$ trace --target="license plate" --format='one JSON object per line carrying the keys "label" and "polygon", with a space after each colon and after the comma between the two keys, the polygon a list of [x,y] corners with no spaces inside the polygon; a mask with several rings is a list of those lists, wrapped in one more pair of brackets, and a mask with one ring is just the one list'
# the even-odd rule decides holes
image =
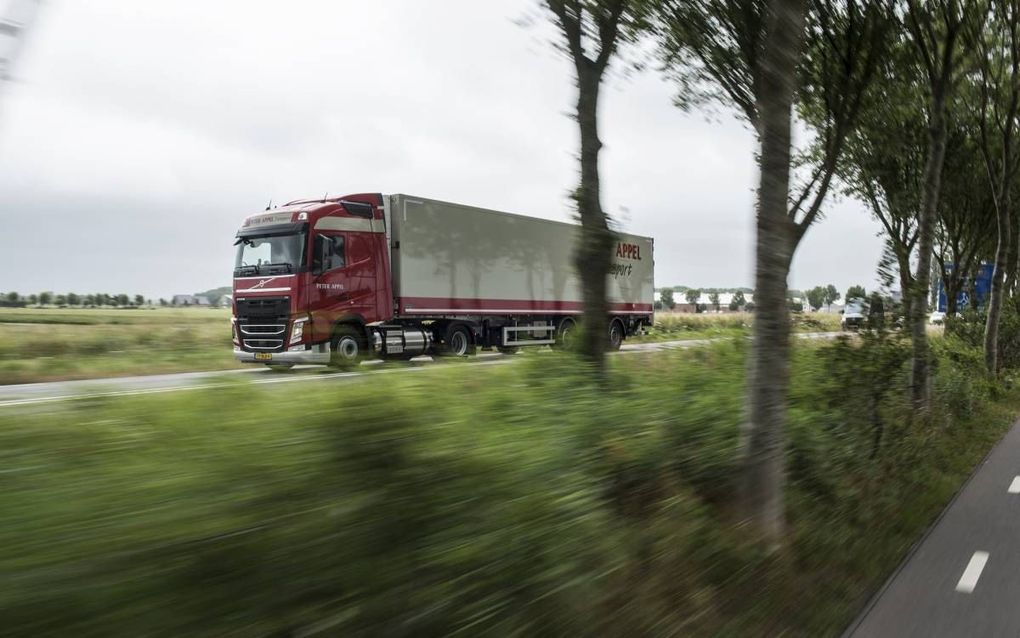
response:
{"label": "license plate", "polygon": [[255,360],[260,361],[265,361],[272,360],[272,353],[259,352],[254,354]]}

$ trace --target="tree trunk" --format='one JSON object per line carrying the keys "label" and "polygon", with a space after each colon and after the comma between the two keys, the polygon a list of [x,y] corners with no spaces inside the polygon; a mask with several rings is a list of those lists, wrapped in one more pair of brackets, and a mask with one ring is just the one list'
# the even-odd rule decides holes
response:
{"label": "tree trunk", "polygon": [[1011,251],[1011,221],[1009,211],[1009,184],[1001,184],[999,190],[996,213],[997,233],[998,237],[996,246],[994,267],[989,295],[984,341],[985,366],[988,372],[994,376],[998,371],[998,332],[1007,271],[1010,267]]}
{"label": "tree trunk", "polygon": [[954,276],[948,277],[943,276],[943,282],[946,298],[946,312],[948,316],[954,316],[958,311],[958,300],[960,284],[958,278]]}
{"label": "tree trunk", "polygon": [[913,280],[910,271],[909,252],[904,253],[900,250],[895,251],[899,273],[901,288],[903,312],[903,316],[909,320],[911,316],[910,309],[912,307],[911,298],[911,292],[913,285]]}
{"label": "tree trunk", "polygon": [[759,119],[760,165],[757,216],[755,316],[748,380],[748,417],[741,431],[741,505],[746,521],[755,533],[773,549],[781,545],[785,527],[783,493],[785,477],[785,429],[789,371],[789,312],[786,299],[788,274],[796,241],[796,227],[788,216],[790,165],[791,115],[796,79],[796,69],[804,32],[805,0],[771,0],[768,5],[766,42],[762,62],[762,80],[757,97]]}
{"label": "tree trunk", "polygon": [[1011,195],[1007,192],[1004,198],[1007,203],[1006,207],[1008,223],[1007,221],[1007,228],[1011,230],[1010,234],[1009,249],[1007,253],[1003,293],[1004,297],[1011,295],[1015,289],[1017,273],[1018,258],[1020,258],[1020,251],[1018,251],[1018,240],[1017,233],[1013,232],[1013,227],[1011,205]]}
{"label": "tree trunk", "polygon": [[922,203],[918,223],[918,240],[919,252],[911,305],[912,372],[911,379],[911,399],[916,410],[926,406],[928,397],[929,357],[926,334],[928,301],[936,212],[941,181],[941,174],[945,152],[946,130],[946,97],[948,86],[944,83],[933,88],[929,134],[928,155],[924,171]]}
{"label": "tree trunk", "polygon": [[580,241],[576,251],[576,267],[581,279],[584,315],[581,339],[581,353],[596,369],[600,377],[604,372],[608,328],[607,279],[610,266],[613,237],[601,206],[598,161],[601,144],[598,134],[597,119],[598,101],[602,72],[589,63],[581,62],[577,64],[578,95],[577,116],[580,130],[581,148],[580,158],[581,170],[580,184],[575,195],[581,226]]}

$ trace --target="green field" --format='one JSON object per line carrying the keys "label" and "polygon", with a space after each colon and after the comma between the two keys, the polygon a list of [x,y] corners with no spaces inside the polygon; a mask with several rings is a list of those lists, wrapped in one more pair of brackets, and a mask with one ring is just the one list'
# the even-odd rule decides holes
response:
{"label": "green field", "polygon": [[235,368],[230,337],[229,310],[201,308],[161,309],[17,309],[0,308],[0,384],[25,383],[43,381]]}
{"label": "green field", "polygon": [[[939,340],[933,419],[916,418],[904,400],[906,342],[862,339],[795,345],[788,445],[788,550],[768,558],[744,538],[732,510],[747,342],[739,338],[692,350],[612,358],[609,389],[593,386],[576,358],[549,351],[524,354],[514,366],[430,366],[420,373],[281,387],[254,387],[235,379],[219,389],[142,397],[90,398],[54,407],[0,411],[1,606],[6,630],[18,635],[359,636],[533,636],[836,636],[899,561],[1014,417],[1020,393],[983,382],[980,350]],[[885,433],[876,449],[876,427]]]}
{"label": "green field", "polygon": [[[169,309],[24,309],[0,308],[0,384],[9,384],[193,371],[237,369],[242,366],[233,360],[228,309],[191,308]],[[687,314],[659,313],[649,334],[632,338],[636,342],[735,337],[747,335],[753,314]],[[803,332],[839,330],[839,315],[799,315],[794,318],[794,330]]]}

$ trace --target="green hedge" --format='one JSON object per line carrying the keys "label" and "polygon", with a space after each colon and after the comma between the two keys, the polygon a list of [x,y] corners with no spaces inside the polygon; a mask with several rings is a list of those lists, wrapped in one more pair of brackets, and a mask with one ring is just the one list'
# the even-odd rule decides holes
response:
{"label": "green hedge", "polygon": [[[941,366],[936,386],[945,398],[932,422],[910,419],[903,403],[903,343],[877,339],[797,346],[788,445],[790,542],[786,553],[766,558],[744,538],[732,507],[743,396],[745,339],[689,351],[613,358],[610,389],[593,388],[570,356],[536,352],[509,366],[438,365],[414,374],[372,376],[348,383],[314,380],[265,389],[239,385],[211,391],[75,402],[54,411],[0,412],[0,507],[6,521],[0,528],[0,601],[5,629],[21,635],[605,636],[616,635],[837,635],[1007,425],[1013,394],[992,405],[993,386],[976,379],[972,363]],[[936,351],[946,359],[969,352],[958,344]],[[860,373],[886,375],[880,393]]]}

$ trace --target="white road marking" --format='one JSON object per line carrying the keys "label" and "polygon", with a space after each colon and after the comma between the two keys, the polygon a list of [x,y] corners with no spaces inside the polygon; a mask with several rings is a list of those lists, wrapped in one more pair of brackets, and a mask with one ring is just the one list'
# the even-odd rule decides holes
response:
{"label": "white road marking", "polygon": [[960,579],[956,586],[956,592],[969,593],[973,592],[984,568],[989,556],[988,552],[976,551],[971,558]]}
{"label": "white road marking", "polygon": [[1020,475],[1014,477],[1008,489],[1008,493],[1012,494],[1016,494],[1020,493]]}

